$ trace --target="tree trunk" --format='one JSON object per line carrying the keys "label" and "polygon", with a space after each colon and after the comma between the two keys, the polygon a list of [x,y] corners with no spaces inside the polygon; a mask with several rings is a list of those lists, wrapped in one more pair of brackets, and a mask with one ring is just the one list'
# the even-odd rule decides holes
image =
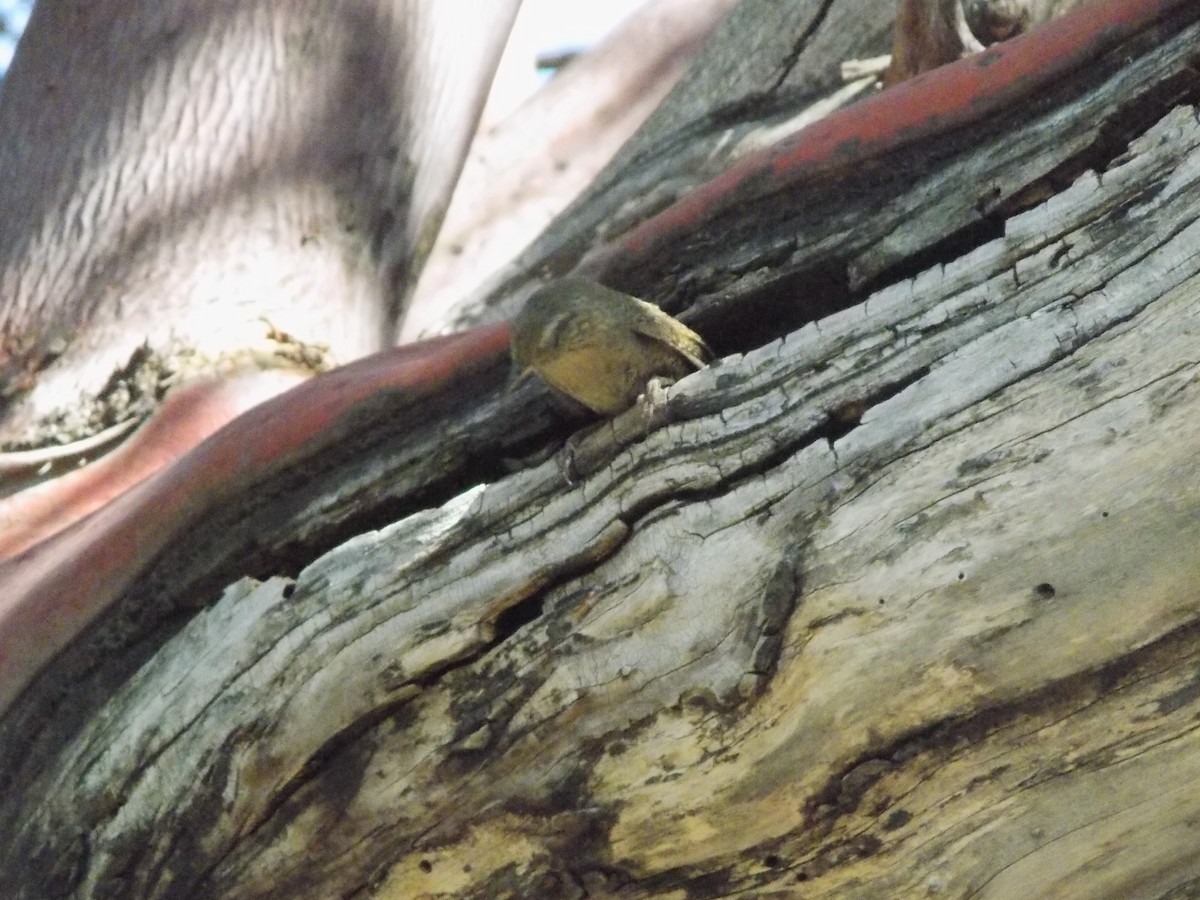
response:
{"label": "tree trunk", "polygon": [[188,520],[189,533],[131,571],[117,601],[28,687],[0,722],[0,887],[15,897],[722,897],[1184,897],[1200,888],[1200,695],[1195,667],[1200,648],[1200,417],[1200,131],[1196,58],[1200,11],[1192,2],[1111,0],[858,103],[774,146],[740,155],[727,172],[629,229],[605,232],[587,197],[569,214],[577,224],[533,248],[505,287],[477,303],[474,315],[512,308],[538,264],[580,266],[679,311],[723,354],[718,362],[560,448],[573,424],[553,419],[538,387],[507,393],[495,352],[430,393],[370,398],[330,428],[309,468],[279,468]]}
{"label": "tree trunk", "polygon": [[0,449],[74,440],[154,409],[174,383],[270,369],[319,370],[390,346],[422,259],[443,214],[518,0],[479,4],[440,0],[369,0],[350,6],[278,0],[231,5],[213,0],[98,0],[88,3],[39,1],[5,81],[0,125]]}

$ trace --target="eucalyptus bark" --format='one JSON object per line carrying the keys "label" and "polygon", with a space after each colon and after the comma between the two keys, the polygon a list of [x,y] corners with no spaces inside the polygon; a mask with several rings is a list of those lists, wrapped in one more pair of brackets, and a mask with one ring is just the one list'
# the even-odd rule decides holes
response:
{"label": "eucalyptus bark", "polygon": [[149,415],[176,384],[277,368],[310,374],[389,346],[447,204],[517,2],[459,3],[449,0],[373,0],[348,6],[273,0],[248,3],[43,0],[36,5],[0,97],[0,449],[36,447],[84,438],[120,422]]}
{"label": "eucalyptus bark", "polygon": [[[381,405],[356,458],[347,448],[316,481],[235,507],[254,538],[207,525],[221,565],[150,569],[124,601],[178,625],[125,640],[128,663],[73,673],[95,704],[72,701],[36,682],[0,722],[0,821],[15,823],[0,850],[0,883],[9,897],[581,896],[1030,897],[1184,897],[1200,884],[1194,824],[1200,811],[1199,597],[1200,441],[1200,128],[1195,60],[1200,14],[1183,4],[1169,17],[1098,54],[1036,99],[1013,101],[961,130],[931,136],[725,212],[706,230],[607,271],[678,308],[724,353],[716,363],[561,449],[569,423],[553,423],[536,388],[505,395],[498,367],[471,373],[438,411],[402,409],[410,444],[387,447]],[[252,559],[259,570],[208,599],[216,579]],[[374,512],[405,511],[366,529],[372,484],[387,493]],[[532,454],[505,473],[496,456]]]}

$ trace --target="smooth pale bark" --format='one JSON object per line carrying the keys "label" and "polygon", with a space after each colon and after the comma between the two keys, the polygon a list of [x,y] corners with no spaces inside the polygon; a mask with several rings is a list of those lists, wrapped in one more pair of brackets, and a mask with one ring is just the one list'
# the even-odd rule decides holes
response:
{"label": "smooth pale bark", "polygon": [[[382,0],[347,5],[285,0],[240,4],[178,0],[143,2],[38,2],[0,95],[0,391],[0,445],[32,446],[69,441],[154,410],[163,393],[182,379],[274,367],[298,367],[311,372],[390,345],[417,273],[441,220],[517,2]],[[296,342],[311,349],[306,358],[288,352]]]}

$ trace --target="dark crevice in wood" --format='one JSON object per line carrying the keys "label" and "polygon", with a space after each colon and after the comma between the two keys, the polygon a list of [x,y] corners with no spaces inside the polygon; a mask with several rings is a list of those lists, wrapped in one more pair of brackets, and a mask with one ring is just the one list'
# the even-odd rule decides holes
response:
{"label": "dark crevice in wood", "polygon": [[1132,142],[1143,135],[1174,108],[1200,103],[1200,54],[1194,54],[1181,63],[1178,71],[1151,85],[1149,89],[1123,103],[1101,124],[1096,141],[1085,153],[1089,168],[1104,172],[1124,156]]}
{"label": "dark crevice in wood", "polygon": [[998,221],[1009,218],[1040,204],[1048,198],[1070,187],[1078,177],[1090,171],[1104,173],[1123,160],[1133,142],[1144,134],[1176,106],[1200,104],[1200,55],[1191,60],[1192,69],[1185,67],[1172,76],[1152,86],[1150,90],[1131,98],[1115,110],[1099,125],[1095,140],[1080,152],[1067,159],[1021,191],[985,212],[988,217]]}
{"label": "dark crevice in wood", "polygon": [[[832,261],[815,267],[778,274],[764,272],[756,285],[749,278],[740,285],[738,297],[723,297],[719,294],[706,297],[699,315],[682,317],[696,328],[719,356],[750,352],[799,329],[809,323],[855,305],[867,296],[864,292],[850,292],[845,265],[840,261]],[[681,283],[681,291],[686,290],[687,282],[685,278]]]}
{"label": "dark crevice in wood", "polygon": [[540,592],[503,610],[494,621],[496,643],[502,642],[513,635],[523,627],[541,618],[544,612],[543,601],[545,596],[544,592]]}
{"label": "dark crevice in wood", "polygon": [[[210,856],[210,865],[195,873],[182,887],[184,892],[177,896],[196,896],[192,891],[211,882],[216,871],[235,853],[254,842],[255,835],[269,829],[273,834],[283,832],[295,817],[308,811],[312,803],[336,804],[341,796],[344,802],[353,797],[359,781],[365,776],[365,766],[374,748],[369,746],[379,727],[391,720],[401,729],[411,717],[410,706],[412,698],[405,698],[378,707],[329,738],[273,796],[256,821],[248,827],[237,844],[230,845],[224,852]],[[320,800],[301,800],[296,796],[314,785],[322,792]]]}
{"label": "dark crevice in wood", "polygon": [[987,217],[965,226],[924,248],[855,287],[855,293],[865,297],[893,284],[916,277],[921,273],[939,266],[956,262],[980,247],[1004,236],[1004,219],[1000,217]]}
{"label": "dark crevice in wood", "polygon": [[[304,814],[313,801],[298,794],[316,791],[328,802],[329,786],[363,771],[364,764],[356,761],[356,757],[369,758],[376,744],[387,739],[378,729],[391,723],[398,729],[406,728],[413,719],[410,697],[380,707],[331,737],[275,795],[256,823],[248,830],[239,843],[242,848],[252,843],[254,833],[266,830],[276,834],[286,829],[294,816]],[[504,698],[514,686],[512,677],[502,679],[480,675],[489,692],[484,698],[476,697],[456,714],[461,723],[452,743],[460,742],[479,730],[495,728],[496,736],[478,749],[452,746],[442,764],[449,771],[457,771],[460,776],[484,760],[492,758],[522,736],[506,734],[502,723],[492,723],[497,698]],[[552,586],[506,609],[496,620],[494,630],[489,639],[468,655],[451,659],[406,683],[432,689],[450,673],[472,668],[518,631],[543,616],[543,601]],[[192,884],[203,884],[237,848],[233,847]],[[592,823],[599,831],[591,842],[600,848],[612,822]],[[421,844],[420,837],[406,839],[404,847]],[[598,757],[601,751],[598,745],[589,751]],[[580,783],[575,790],[586,780],[578,772],[575,777]],[[570,809],[576,806],[564,801],[560,808]],[[525,692],[533,691],[537,685],[531,682]],[[578,573],[570,573],[563,580],[576,577]],[[569,790],[560,784],[558,791]]]}
{"label": "dark crevice in wood", "polygon": [[812,433],[814,437],[825,439],[832,445],[852,432],[861,422],[862,416],[870,409],[896,396],[928,375],[931,370],[927,365],[913,370],[904,377],[884,385],[869,395],[854,400],[832,410],[824,425]]}

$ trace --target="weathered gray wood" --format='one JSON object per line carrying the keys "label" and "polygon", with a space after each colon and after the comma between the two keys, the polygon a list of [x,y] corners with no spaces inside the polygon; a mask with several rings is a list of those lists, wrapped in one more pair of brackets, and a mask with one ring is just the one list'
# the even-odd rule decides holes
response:
{"label": "weathered gray wood", "polygon": [[1158,896],[1200,877],[1190,823],[1199,812],[1194,661],[1200,642],[1196,547],[1200,529],[1196,338],[1200,325],[1200,131],[1193,106],[1172,109],[1118,160],[1005,223],[1003,235],[760,349],[726,358],[580,441],[570,484],[558,458],[474,489],[442,506],[349,541],[288,580],[242,581],[168,643],[54,757],[26,763],[0,802],[0,820],[16,823],[0,858],[10,896],[277,896],[571,896],[623,887],[632,895],[719,896],[746,889],[810,896],[1046,896]]}
{"label": "weathered gray wood", "polygon": [[[1064,173],[1087,173],[1090,159],[1107,166],[1120,150],[1120,135],[1136,133],[1145,114],[1185,92],[1196,31],[1192,25],[1132,59],[1116,51],[1058,84],[1054,98],[1039,97],[952,135],[935,135],[936,154],[916,142],[876,161],[773,195],[694,236],[688,245],[630,265],[628,274],[651,286],[645,295],[673,304],[681,293],[694,304],[689,320],[725,353],[744,350],[828,311],[868,301],[870,282],[878,283],[930,256],[952,259],[1002,232],[1010,212],[1060,188]],[[55,729],[43,739],[51,745],[127,674],[127,648],[160,641],[165,620],[173,628],[180,614],[206,604],[239,572],[292,571],[354,528],[364,529],[445,496],[445,484],[498,479],[504,459],[547,436],[547,411],[524,395],[499,397],[503,375],[497,366],[490,379],[475,379],[463,390],[480,402],[463,407],[463,392],[439,397],[440,417],[426,415],[427,403],[386,396],[359,421],[343,423],[301,470],[283,472],[207,518],[188,543],[172,545],[135,583],[112,616],[55,665],[19,710],[0,723],[0,744],[12,739],[36,756],[47,720]],[[896,389],[918,369],[893,365],[838,397],[852,408]],[[992,281],[990,289],[1001,290],[1010,277],[1002,267],[961,276]],[[938,347],[948,346],[990,325],[965,322]],[[831,286],[812,275],[823,268],[844,270],[844,283]],[[930,244],[944,238],[942,228],[959,232],[955,245],[931,251]],[[696,400],[716,408],[724,399]]]}

